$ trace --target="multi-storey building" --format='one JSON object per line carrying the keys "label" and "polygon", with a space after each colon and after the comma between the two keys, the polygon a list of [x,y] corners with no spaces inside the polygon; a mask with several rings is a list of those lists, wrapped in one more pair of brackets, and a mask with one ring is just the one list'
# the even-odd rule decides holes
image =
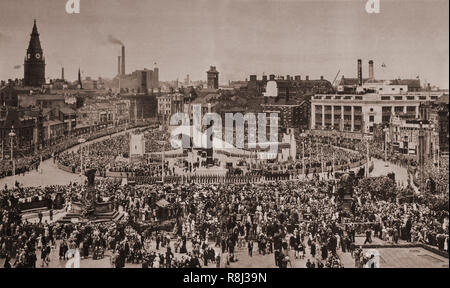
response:
{"label": "multi-storey building", "polygon": [[185,95],[181,93],[170,93],[166,94],[162,94],[157,97],[157,109],[158,117],[164,121],[169,121],[172,114],[180,112],[184,112],[185,107],[184,102]]}
{"label": "multi-storey building", "polygon": [[2,146],[3,156],[8,157],[11,146],[11,139],[9,135],[12,130],[15,134],[12,140],[13,140],[14,150],[22,155],[35,152],[39,147],[42,135],[41,136],[42,128],[42,115],[40,115],[39,111],[32,111],[29,109],[22,109],[7,107],[2,107],[0,110],[0,134]]}
{"label": "multi-storey building", "polygon": [[130,74],[124,75],[120,75],[116,76],[110,84],[105,86],[116,89],[122,91],[126,91],[130,92],[147,94],[160,86],[159,83],[159,68],[155,68],[152,70],[148,69],[140,70],[135,71]]}
{"label": "multi-storey building", "polygon": [[309,124],[310,106],[310,100],[305,100],[299,103],[292,101],[287,102],[282,100],[277,102],[267,103],[261,105],[264,112],[271,111],[275,111],[279,112],[279,126],[282,128],[300,128],[304,130],[308,129]]}
{"label": "multi-storey building", "polygon": [[391,146],[392,151],[406,155],[415,156],[419,156],[420,138],[421,132],[424,138],[423,143],[424,147],[423,151],[426,158],[432,158],[437,155],[437,151],[439,151],[439,134],[437,128],[434,124],[433,121],[420,119],[410,119],[403,116],[393,116],[390,122],[387,138],[387,144]]}
{"label": "multi-storey building", "polygon": [[217,71],[215,66],[211,66],[209,70],[207,72],[207,88],[210,89],[218,89],[219,87],[219,72]]}
{"label": "multi-storey building", "polygon": [[276,96],[284,98],[287,97],[291,99],[305,95],[333,93],[333,87],[329,81],[325,80],[323,76],[318,79],[310,80],[309,76],[306,76],[303,80],[299,74],[293,77],[289,75],[276,77],[275,75],[271,74],[268,79],[266,75],[263,75],[261,80],[257,79],[257,75],[250,75],[250,79],[247,84],[247,90],[254,91],[259,94],[267,92],[267,86],[269,82],[276,82],[277,95],[270,95],[272,96]]}
{"label": "multi-storey building", "polygon": [[88,103],[81,108],[77,110],[77,121],[78,127],[94,127],[89,129],[95,129],[99,126],[121,125],[130,121],[130,100],[109,100],[100,102]]}
{"label": "multi-storey building", "polygon": [[402,94],[377,94],[373,93],[367,94],[337,94],[315,95],[311,100],[311,130],[333,130],[369,134],[373,134],[374,124],[390,123],[392,115],[403,115],[408,118],[413,119],[419,118],[420,113],[419,108],[420,104],[424,102],[437,100],[443,93],[441,92],[410,92]]}

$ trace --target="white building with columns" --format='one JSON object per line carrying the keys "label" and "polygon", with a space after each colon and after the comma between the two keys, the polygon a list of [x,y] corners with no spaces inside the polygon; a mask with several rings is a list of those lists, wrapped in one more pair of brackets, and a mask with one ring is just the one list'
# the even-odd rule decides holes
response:
{"label": "white building with columns", "polygon": [[419,105],[423,102],[437,100],[442,94],[442,92],[408,92],[400,94],[395,93],[389,94],[380,93],[360,94],[317,94],[311,98],[311,130],[331,130],[369,134],[373,134],[374,124],[389,123],[393,115],[402,115],[411,119],[415,119],[419,118]]}

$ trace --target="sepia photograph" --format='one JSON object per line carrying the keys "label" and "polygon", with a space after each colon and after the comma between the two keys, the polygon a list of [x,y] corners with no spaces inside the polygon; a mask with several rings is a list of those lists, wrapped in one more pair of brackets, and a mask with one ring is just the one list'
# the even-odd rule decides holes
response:
{"label": "sepia photograph", "polygon": [[[0,270],[32,268],[165,268],[173,271],[180,286],[198,284],[213,286],[275,283],[269,268],[355,269],[388,268],[449,268],[449,0],[2,0],[0,4]],[[200,273],[202,268],[228,268]],[[180,268],[194,269],[184,274]]]}

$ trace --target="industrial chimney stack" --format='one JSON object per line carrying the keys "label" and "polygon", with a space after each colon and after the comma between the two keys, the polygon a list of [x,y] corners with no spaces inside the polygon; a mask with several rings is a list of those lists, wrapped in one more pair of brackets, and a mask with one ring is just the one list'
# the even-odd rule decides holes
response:
{"label": "industrial chimney stack", "polygon": [[122,75],[121,70],[121,56],[118,56],[118,73],[117,71],[118,74],[116,75],[121,76]]}
{"label": "industrial chimney stack", "polygon": [[65,78],[64,71],[64,67],[62,67],[61,72],[61,80],[65,81],[63,80],[65,79],[64,76]]}
{"label": "industrial chimney stack", "polygon": [[123,77],[125,74],[125,46],[122,46],[122,66],[121,73]]}
{"label": "industrial chimney stack", "polygon": [[373,80],[374,78],[374,62],[375,61],[371,60],[369,62],[369,79]]}
{"label": "industrial chimney stack", "polygon": [[360,59],[358,59],[357,64],[358,86],[362,86],[362,60]]}

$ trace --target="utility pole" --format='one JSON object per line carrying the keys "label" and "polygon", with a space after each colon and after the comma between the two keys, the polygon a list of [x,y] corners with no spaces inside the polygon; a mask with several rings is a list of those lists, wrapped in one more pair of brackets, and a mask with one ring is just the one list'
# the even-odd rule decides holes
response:
{"label": "utility pole", "polygon": [[80,144],[80,177],[84,176],[83,175],[83,143],[87,142],[86,141],[84,138],[80,138],[78,141]]}
{"label": "utility pole", "polygon": [[302,170],[303,173],[302,173],[305,177],[305,158],[304,160],[305,156],[305,144],[306,143],[302,142],[302,168],[303,172]]}
{"label": "utility pole", "polygon": [[335,160],[335,152],[333,151],[332,166],[332,175],[334,179],[335,171],[335,162],[334,164]]}
{"label": "utility pole", "polygon": [[423,124],[421,120],[420,124],[419,133],[419,159],[420,179],[420,191],[423,193],[425,190],[425,175],[424,171],[425,153],[424,137]]}
{"label": "utility pole", "polygon": [[387,158],[388,140],[388,131],[389,131],[386,127],[384,130],[385,134],[384,132],[384,155],[385,167],[389,166],[388,165]]}
{"label": "utility pole", "polygon": [[325,172],[324,171],[324,167],[323,156],[323,146],[321,146],[321,152],[320,156],[321,164],[321,173]]}
{"label": "utility pole", "polygon": [[14,126],[12,126],[11,132],[8,134],[10,138],[10,145],[11,153],[10,158],[12,162],[12,174],[14,181],[15,179],[15,162],[13,158],[13,154],[14,138],[16,135],[14,131]]}
{"label": "utility pole", "polygon": [[369,147],[369,142],[367,138],[366,140],[366,177],[369,177],[370,175],[369,168],[370,170],[370,164],[369,160],[370,162]]}

